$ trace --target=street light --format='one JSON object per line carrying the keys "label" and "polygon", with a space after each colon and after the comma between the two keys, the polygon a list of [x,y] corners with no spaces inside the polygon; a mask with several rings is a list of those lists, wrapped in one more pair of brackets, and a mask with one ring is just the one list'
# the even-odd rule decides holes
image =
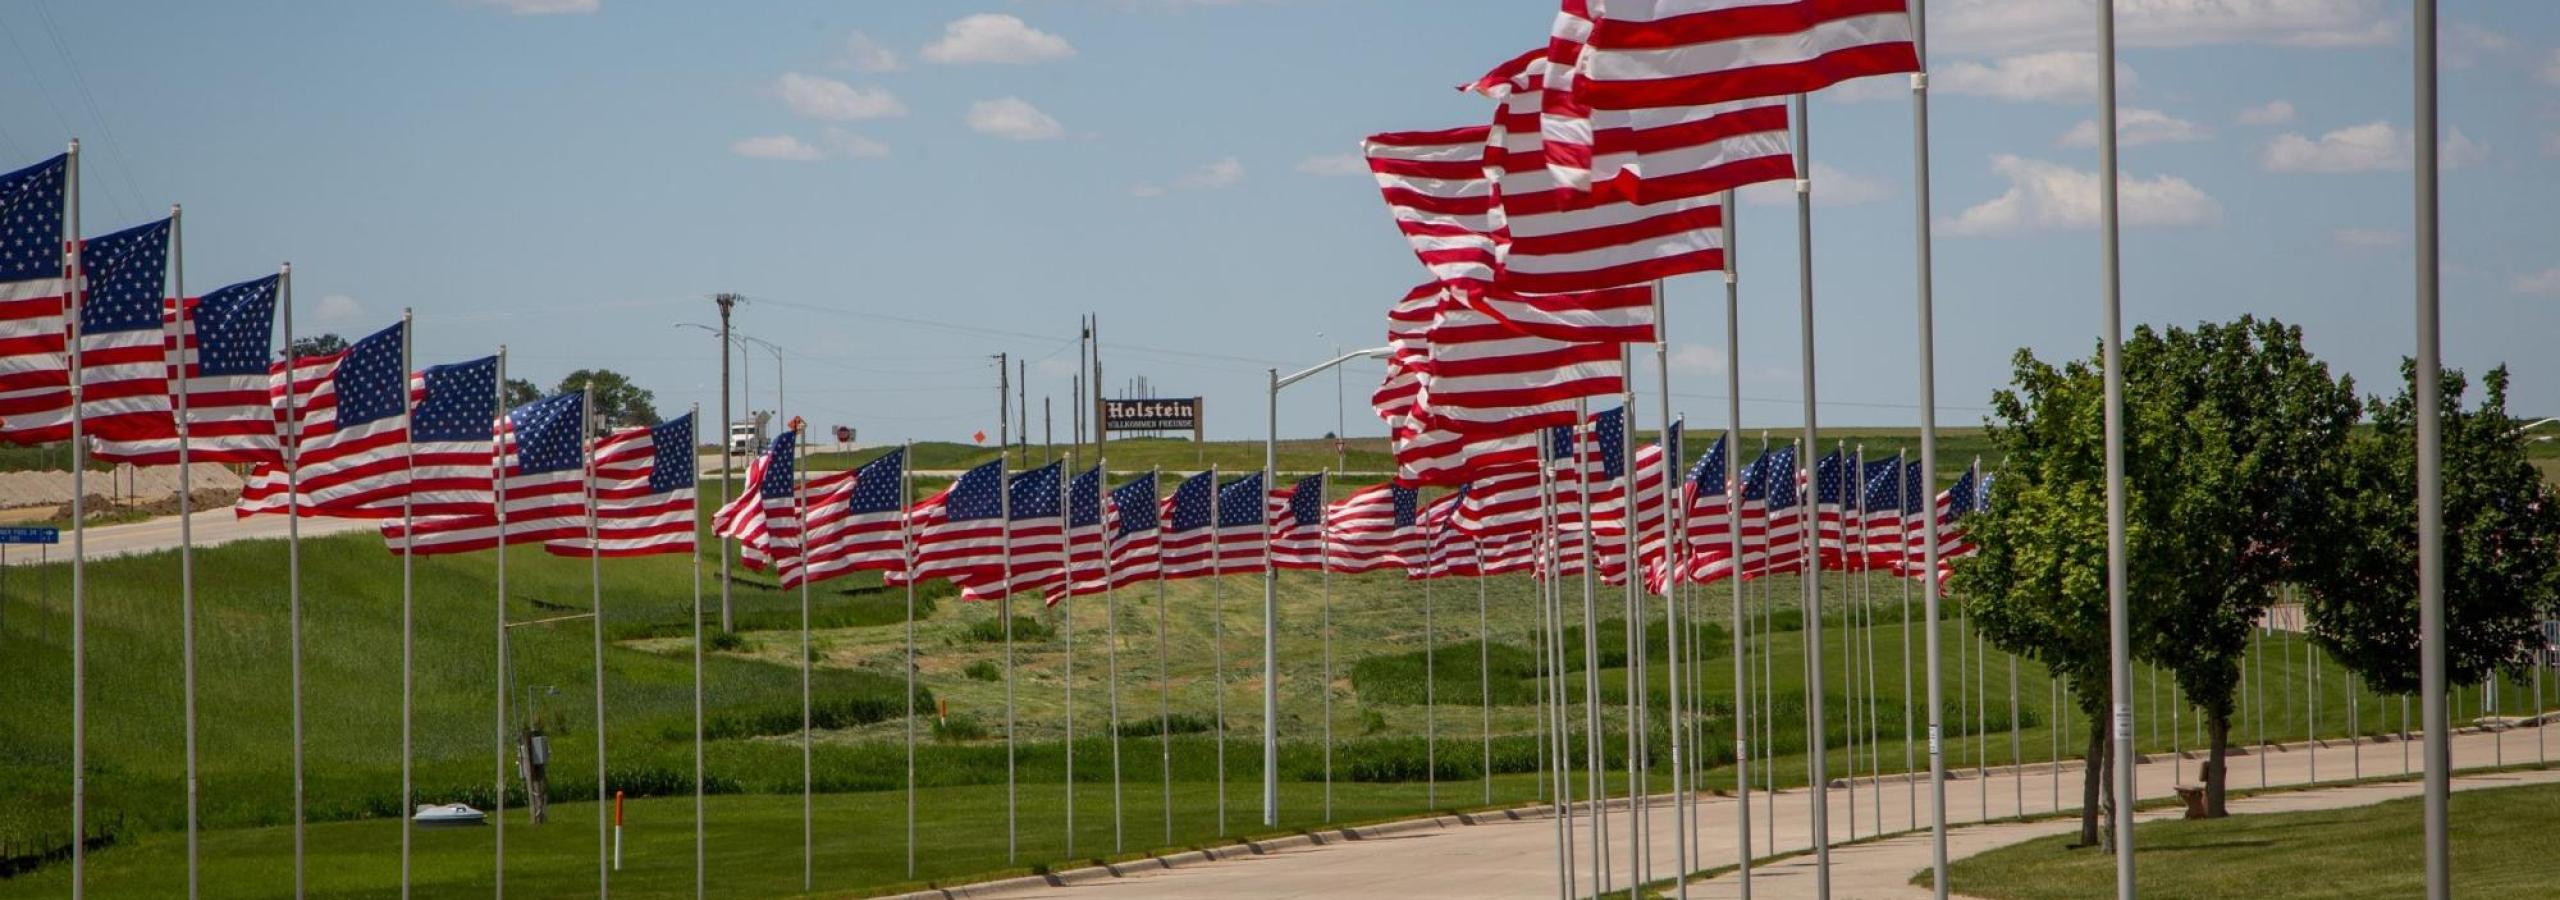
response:
{"label": "street light", "polygon": [[[1264,734],[1263,743],[1263,823],[1267,828],[1278,825],[1277,678],[1276,601],[1277,569],[1266,565],[1264,571],[1263,638],[1264,664],[1263,697]],[[1379,347],[1338,355],[1320,365],[1283,377],[1276,368],[1267,370],[1269,376],[1265,465],[1262,475],[1264,491],[1271,490],[1276,473],[1277,400],[1282,389],[1350,361],[1363,358],[1386,358],[1393,348]]]}
{"label": "street light", "polygon": [[[1337,365],[1334,370],[1337,377],[1336,405],[1337,411],[1337,426],[1334,432],[1337,455],[1336,471],[1341,471],[1347,468],[1347,421],[1345,417],[1345,372]],[[1340,342],[1330,342],[1332,355],[1339,357],[1343,353]],[[1320,330],[1315,336],[1321,341],[1328,340],[1327,335]]]}
{"label": "street light", "polygon": [[2560,417],[2547,417],[2523,425],[2514,429],[2511,434],[2520,435],[2549,425],[2560,424]]}

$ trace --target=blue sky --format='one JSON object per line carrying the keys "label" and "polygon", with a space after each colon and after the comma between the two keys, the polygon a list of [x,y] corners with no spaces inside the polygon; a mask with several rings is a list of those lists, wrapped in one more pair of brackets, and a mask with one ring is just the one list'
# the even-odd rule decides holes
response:
{"label": "blue sky", "polygon": [[[1364,134],[1483,122],[1487,105],[1450,88],[1543,39],[1554,0],[983,0],[979,2],[568,0],[205,3],[31,0],[0,8],[0,152],[24,163],[84,137],[89,231],[98,234],[186,203],[189,287],[201,290],[295,263],[302,330],[368,331],[416,307],[422,364],[513,348],[513,374],[547,382],[584,365],[630,372],[670,410],[718,396],[711,338],[670,324],[713,321],[709,294],[744,293],[739,329],[786,348],[793,412],[879,440],[958,438],[994,425],[992,353],[1032,359],[1031,404],[1056,396],[1063,430],[1077,316],[1100,313],[1109,386],[1143,374],[1167,395],[1206,394],[1213,437],[1259,434],[1262,372],[1379,340],[1386,305],[1423,276],[1364,175],[1346,168]],[[2374,390],[2389,390],[2410,344],[2410,50],[2405,4],[2375,0],[2118,0],[2124,71],[2127,321],[2177,324],[2253,311],[2303,324],[2315,350]],[[2069,0],[1941,0],[1931,6],[1941,421],[1974,424],[2019,346],[2049,357],[2088,351],[2099,323],[2093,127],[2093,12]],[[2446,352],[2454,366],[2514,365],[2522,410],[2560,412],[2551,343],[2560,313],[2560,5],[2449,3],[2444,45]],[[1899,82],[1847,84],[1813,101],[1821,416],[1830,425],[1915,422],[1910,107]],[[1770,195],[1739,210],[1746,429],[1799,423],[1793,207]],[[1711,428],[1723,421],[1721,282],[1698,276],[1671,284],[1674,405]],[[1333,428],[1329,378],[1284,401],[1283,431],[1309,435]],[[1362,401],[1377,369],[1351,374],[1351,434],[1381,433]],[[758,355],[755,406],[772,405],[772,362]]]}

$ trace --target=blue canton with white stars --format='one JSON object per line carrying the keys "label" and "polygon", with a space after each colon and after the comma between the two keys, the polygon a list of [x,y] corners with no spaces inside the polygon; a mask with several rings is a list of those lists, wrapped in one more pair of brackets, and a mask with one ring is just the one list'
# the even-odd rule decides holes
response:
{"label": "blue canton with white stars", "polygon": [[1073,479],[1068,490],[1068,525],[1073,528],[1087,528],[1099,526],[1102,522],[1102,471],[1098,465]]}
{"label": "blue canton with white stars", "polygon": [[495,393],[497,386],[497,358],[492,356],[466,362],[430,367],[423,372],[424,395],[414,412],[412,439],[421,442],[461,442],[490,439],[492,425],[499,415]]}
{"label": "blue canton with white stars", "polygon": [[886,513],[898,510],[902,499],[901,491],[905,460],[905,450],[901,447],[867,463],[856,474],[856,483],[847,500],[848,513],[857,515]]}
{"label": "blue canton with white stars", "polygon": [[1117,534],[1124,537],[1156,528],[1159,524],[1155,475],[1149,474],[1113,490],[1111,502],[1118,517]]}
{"label": "blue canton with white stars", "polygon": [[61,278],[64,270],[65,187],[67,171],[67,156],[58,156],[0,177],[0,283]]}
{"label": "blue canton with white stars", "polygon": [[1867,463],[1864,470],[1866,488],[1863,508],[1870,511],[1895,511],[1900,509],[1900,491],[1897,477],[1902,465],[1895,459],[1886,459]]}
{"label": "blue canton with white stars", "polygon": [[1949,490],[1949,509],[1947,514],[1951,517],[1966,514],[1974,511],[1975,485],[1975,473],[1970,469],[1959,476]]}
{"label": "blue canton with white stars", "polygon": [[947,518],[952,521],[999,519],[1003,516],[1002,498],[998,491],[1004,477],[1004,465],[1001,459],[970,470],[953,483],[946,497],[945,505]]}
{"label": "blue canton with white stars", "polygon": [[1707,496],[1720,496],[1725,487],[1725,476],[1727,461],[1727,437],[1720,436],[1717,440],[1693,467],[1688,476],[1689,483],[1697,485],[1700,492]]}
{"label": "blue canton with white stars", "polygon": [[332,386],[336,407],[336,424],[341,430],[399,415],[404,409],[407,378],[404,369],[405,324],[392,326],[354,343],[332,373]]}
{"label": "blue canton with white stars", "polygon": [[1167,532],[1182,533],[1210,526],[1211,496],[1214,490],[1210,473],[1202,473],[1184,480],[1173,493],[1170,519],[1166,528]]}
{"label": "blue canton with white stars", "polygon": [[106,333],[162,329],[171,221],[165,219],[84,241],[81,258],[86,294],[81,311],[81,328],[84,333]]}
{"label": "blue canton with white stars", "polygon": [[1016,521],[1056,519],[1060,514],[1059,495],[1063,464],[1055,462],[1037,469],[1020,473],[1012,478],[1010,509],[1011,518]]}
{"label": "blue canton with white stars", "polygon": [[1261,526],[1264,522],[1263,501],[1264,494],[1262,474],[1258,472],[1231,480],[1219,491],[1218,527],[1224,529]]}
{"label": "blue canton with white stars", "polygon": [[1324,475],[1318,474],[1305,477],[1296,484],[1289,501],[1288,510],[1292,522],[1299,527],[1312,527],[1321,524],[1324,507]]}
{"label": "blue canton with white stars", "polygon": [[1399,485],[1391,487],[1390,496],[1394,509],[1394,526],[1399,529],[1412,527],[1417,522],[1419,503],[1417,489]]}
{"label": "blue canton with white stars", "polygon": [[1912,461],[1907,464],[1903,481],[1905,501],[1901,508],[1906,513],[1917,514],[1927,509],[1928,499],[1924,497],[1921,463],[1917,461]]}
{"label": "blue canton with white stars", "polygon": [[583,429],[585,406],[583,393],[564,393],[519,407],[508,415],[517,446],[517,466],[522,475],[532,475],[575,470],[583,467]]}
{"label": "blue canton with white stars", "polygon": [[1593,416],[1594,438],[1604,478],[1614,479],[1623,478],[1626,466],[1624,443],[1625,417],[1624,408],[1601,412]]}
{"label": "blue canton with white stars", "polygon": [[649,479],[650,494],[661,494],[696,486],[695,416],[688,414],[653,427],[651,433],[653,456]]}
{"label": "blue canton with white stars", "polygon": [[197,374],[204,376],[234,376],[264,374],[267,370],[280,277],[273,275],[224,287],[201,298],[189,318],[198,341]]}
{"label": "blue canton with white stars", "polygon": [[768,452],[768,464],[763,478],[758,487],[760,497],[770,500],[786,499],[795,496],[796,445],[799,436],[797,431],[784,431],[773,439]]}
{"label": "blue canton with white stars", "polygon": [[1815,482],[1816,488],[1816,503],[1837,506],[1844,502],[1845,482],[1843,458],[1837,450],[1824,456],[1817,462]]}
{"label": "blue canton with white stars", "polygon": [[[1673,421],[1666,433],[1664,444],[1666,465],[1674,480],[1683,477],[1678,465],[1684,454],[1685,417]],[[1675,480],[1674,486],[1680,483]]]}

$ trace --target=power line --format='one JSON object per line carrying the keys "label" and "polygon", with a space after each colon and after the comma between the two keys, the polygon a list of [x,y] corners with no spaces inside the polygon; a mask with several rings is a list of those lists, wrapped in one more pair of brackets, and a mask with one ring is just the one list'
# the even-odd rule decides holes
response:
{"label": "power line", "polygon": [[140,189],[132,174],[133,168],[121,152],[121,142],[116,138],[88,86],[60,31],[43,0],[35,0],[34,5],[78,92],[105,140],[107,152],[114,158],[117,170],[138,206],[148,210],[152,206],[144,200],[147,195]]}

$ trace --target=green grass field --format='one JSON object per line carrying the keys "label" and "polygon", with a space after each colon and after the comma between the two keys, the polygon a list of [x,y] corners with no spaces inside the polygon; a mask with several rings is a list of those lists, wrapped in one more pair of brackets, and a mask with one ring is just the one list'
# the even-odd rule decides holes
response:
{"label": "green grass field", "polygon": [[[2135,843],[2139,886],[2145,895],[2166,897],[2349,898],[2400,898],[2424,895],[2421,801],[2411,798],[2344,810],[2239,816],[2209,821],[2162,820],[2137,826]],[[2547,896],[2560,875],[2560,858],[2548,853],[2550,812],[2560,801],[2560,785],[2456,792],[2451,798],[2454,887],[2459,894],[2478,896]],[[2055,837],[2018,844],[1959,861],[1952,866],[1951,885],[1955,891],[1992,900],[2054,900],[2101,896],[2113,889],[2115,870],[2112,855],[2067,847],[2070,837]]]}
{"label": "green grass field", "polygon": [[[1338,822],[1482,805],[1488,768],[1498,804],[1537,796],[1538,728],[1534,590],[1523,578],[1489,579],[1483,593],[1495,664],[1491,708],[1477,689],[1477,585],[1465,579],[1421,585],[1390,574],[1333,578],[1333,678],[1324,678],[1322,578],[1292,571],[1280,577],[1282,774],[1289,829],[1320,824],[1329,698]],[[1060,834],[1071,709],[1081,857],[1108,853],[1110,603],[1091,597],[1061,608],[1014,604],[1045,632],[1013,647],[1024,848],[1014,867],[1002,854],[1004,645],[981,639],[997,609],[952,601],[938,584],[924,591],[917,621],[921,710],[949,704],[947,738],[922,722],[924,877],[945,879],[1066,861]],[[1166,842],[1159,817],[1164,754],[1150,737],[1122,741],[1133,852],[1258,833],[1260,579],[1236,576],[1118,592],[1122,730],[1149,734],[1169,705],[1177,832]],[[305,544],[308,793],[317,873],[353,894],[380,893],[396,883],[400,688],[399,562],[367,534]],[[220,896],[272,894],[292,809],[283,545],[266,541],[199,552],[202,812]],[[177,868],[183,827],[181,696],[174,553],[92,563],[89,665],[91,818],[118,842],[95,856],[102,891],[155,894]],[[863,576],[814,590],[815,779],[822,811],[821,885],[855,891],[903,881],[903,736],[904,595]],[[676,892],[689,877],[691,561],[665,558],[605,562],[610,785],[636,797],[632,890]],[[736,582],[737,634],[716,644],[707,668],[713,832],[724,870],[796,884],[800,601],[750,574]],[[67,570],[11,569],[0,605],[0,761],[0,858],[65,847],[70,830]],[[489,804],[494,780],[495,556],[482,554],[417,561],[416,763],[419,801]],[[589,623],[575,618],[513,629],[511,715],[532,714],[553,735],[555,800],[591,799],[595,780]],[[1824,578],[1833,774],[1847,775],[1844,623],[1853,595],[1873,618],[1876,743],[1860,736],[1857,771],[1901,769],[1904,758],[1902,583],[1831,575]],[[1801,783],[1804,685],[1794,578],[1751,584],[1754,641],[1777,714],[1757,772]],[[2010,760],[2007,656],[1958,679],[1952,666],[1978,658],[1950,622],[1950,763]],[[545,828],[509,828],[511,871],[578,884],[592,864],[592,808],[564,802]],[[511,552],[506,617],[522,624],[589,610],[586,561]],[[1724,644],[1731,593],[1719,586],[1690,592],[1689,611],[1713,626],[1700,679],[1715,715],[1702,724],[1714,787],[1729,784],[1732,669]],[[2269,641],[2267,674],[2270,738],[2308,731],[2308,705],[2281,699],[2311,667],[2298,641]],[[420,872],[457,891],[486,876],[481,831],[422,835]],[[1619,731],[1625,694],[1622,590],[1610,589],[1597,609],[1606,728]],[[2019,667],[2018,756],[2044,760],[2056,743],[2047,680],[2028,663]],[[1215,712],[1224,703],[1231,827],[1214,823]],[[2323,734],[2346,732],[2346,677],[2323,665]],[[0,897],[61,894],[62,865],[0,881]],[[1658,711],[1668,699],[1668,666],[1657,655],[1646,693]],[[2362,731],[2392,730],[2385,700],[2367,696]],[[2082,724],[2066,711],[2060,748],[2072,756]],[[1565,687],[1581,696],[1579,633]],[[2169,747],[2165,708],[2144,745]],[[1427,716],[1417,682],[1432,684],[1437,716]],[[1496,739],[1490,761],[1481,753],[1487,712]],[[1609,740],[1611,766],[1623,764],[1623,740]],[[1997,734],[1963,741],[1984,719]]]}

